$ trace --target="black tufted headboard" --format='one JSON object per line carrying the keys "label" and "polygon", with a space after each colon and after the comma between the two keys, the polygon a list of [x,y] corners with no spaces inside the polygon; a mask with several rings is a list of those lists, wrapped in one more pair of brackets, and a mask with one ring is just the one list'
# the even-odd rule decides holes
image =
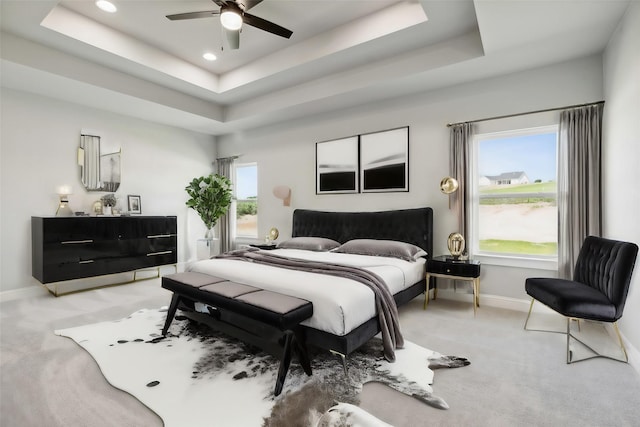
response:
{"label": "black tufted headboard", "polygon": [[293,214],[293,222],[292,237],[307,236],[330,238],[342,243],[352,239],[365,238],[401,241],[414,244],[422,248],[428,253],[428,257],[432,258],[433,238],[433,213],[432,208],[424,208],[371,212],[328,212],[300,209],[296,209]]}

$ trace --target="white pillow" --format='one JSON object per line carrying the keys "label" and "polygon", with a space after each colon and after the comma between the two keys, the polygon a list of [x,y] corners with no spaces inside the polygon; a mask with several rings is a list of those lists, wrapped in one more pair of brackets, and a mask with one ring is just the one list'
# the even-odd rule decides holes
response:
{"label": "white pillow", "polygon": [[428,255],[425,251],[419,247],[410,243],[388,240],[364,239],[355,239],[347,242],[332,251],[332,252],[364,255],[392,257],[401,259],[412,262],[422,256]]}
{"label": "white pillow", "polygon": [[277,244],[277,248],[282,249],[297,249],[321,252],[324,251],[329,251],[340,246],[340,243],[331,239],[318,237],[295,237]]}

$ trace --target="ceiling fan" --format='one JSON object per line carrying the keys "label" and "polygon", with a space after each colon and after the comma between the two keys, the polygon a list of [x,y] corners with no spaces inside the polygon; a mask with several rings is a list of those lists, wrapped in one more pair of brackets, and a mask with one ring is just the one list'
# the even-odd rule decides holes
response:
{"label": "ceiling fan", "polygon": [[166,17],[171,20],[182,20],[189,19],[206,18],[219,15],[221,23],[228,40],[231,49],[239,49],[239,36],[243,23],[268,32],[288,39],[292,36],[292,31],[266,20],[245,12],[247,11],[263,1],[264,0],[211,0],[221,8],[217,11],[210,11],[192,12],[168,15]]}

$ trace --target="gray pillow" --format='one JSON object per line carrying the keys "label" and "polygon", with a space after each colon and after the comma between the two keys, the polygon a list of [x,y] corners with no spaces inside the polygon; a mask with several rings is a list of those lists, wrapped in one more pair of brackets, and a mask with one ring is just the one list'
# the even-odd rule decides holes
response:
{"label": "gray pillow", "polygon": [[345,243],[338,248],[334,249],[333,252],[364,255],[394,257],[413,262],[418,258],[428,254],[422,249],[415,245],[403,242],[388,240],[362,239],[355,239]]}
{"label": "gray pillow", "polygon": [[336,248],[340,246],[340,243],[331,239],[318,237],[295,237],[277,244],[277,248],[282,249],[299,249],[313,251],[328,251]]}

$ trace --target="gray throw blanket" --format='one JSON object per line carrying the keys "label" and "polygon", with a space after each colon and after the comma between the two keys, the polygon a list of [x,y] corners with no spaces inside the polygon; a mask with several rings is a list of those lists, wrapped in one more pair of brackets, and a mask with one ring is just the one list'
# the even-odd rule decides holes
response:
{"label": "gray throw blanket", "polygon": [[376,308],[380,325],[385,359],[390,362],[395,362],[395,348],[403,348],[404,342],[400,331],[397,307],[394,299],[383,279],[376,274],[361,268],[321,262],[303,260],[280,256],[252,248],[233,251],[216,256],[216,258],[240,260],[295,270],[341,277],[354,280],[366,285],[374,292]]}

